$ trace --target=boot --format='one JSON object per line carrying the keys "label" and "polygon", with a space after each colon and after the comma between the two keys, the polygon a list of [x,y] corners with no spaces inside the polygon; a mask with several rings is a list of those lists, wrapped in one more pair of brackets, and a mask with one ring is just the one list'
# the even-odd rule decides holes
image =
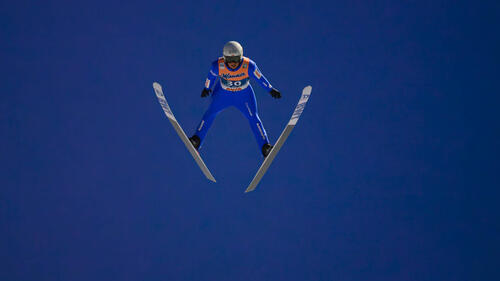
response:
{"label": "boot", "polygon": [[262,153],[265,159],[266,156],[267,158],[267,156],[271,151],[273,147],[273,146],[268,143],[267,143],[262,146]]}
{"label": "boot", "polygon": [[193,136],[188,139],[191,141],[191,142],[193,146],[197,151],[199,147],[201,142],[200,138],[196,135],[193,135]]}

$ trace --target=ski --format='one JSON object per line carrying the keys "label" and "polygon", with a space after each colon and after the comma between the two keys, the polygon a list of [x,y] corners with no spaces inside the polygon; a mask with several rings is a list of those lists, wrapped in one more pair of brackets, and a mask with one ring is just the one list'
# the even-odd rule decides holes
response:
{"label": "ski", "polygon": [[216,182],[215,178],[212,175],[199,154],[199,153],[194,147],[188,138],[178,122],[172,112],[169,106],[163,93],[162,88],[160,84],[154,81],[153,86],[154,90],[160,104],[164,112],[167,117],[184,144],[202,171],[206,178],[214,182]]}
{"label": "ski", "polygon": [[303,89],[301,97],[293,113],[291,118],[275,144],[271,151],[268,155],[264,160],[256,174],[251,182],[245,191],[245,193],[253,191],[256,187],[276,156],[288,137],[295,126],[299,118],[302,113],[309,98],[311,94],[312,88],[311,86],[307,86]]}

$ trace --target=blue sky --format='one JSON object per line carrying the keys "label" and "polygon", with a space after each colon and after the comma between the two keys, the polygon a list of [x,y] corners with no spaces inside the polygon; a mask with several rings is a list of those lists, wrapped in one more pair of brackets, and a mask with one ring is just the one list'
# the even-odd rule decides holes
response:
{"label": "blue sky", "polygon": [[[1,44],[0,147],[0,280],[497,280],[499,243],[498,180],[498,84],[498,2],[468,3],[464,1],[361,1],[241,2],[154,1],[126,2],[9,1],[0,3]],[[236,39],[284,98],[275,100],[254,83],[260,114],[271,141],[275,141],[288,120],[304,86],[313,85],[312,96],[298,124],[255,192],[243,193],[262,161],[246,119],[234,108],[220,113],[208,134],[201,155],[218,181],[216,185],[206,180],[164,116],[151,87],[153,81],[160,82],[175,115],[190,136],[210,101],[199,97],[211,62],[221,54],[223,44]]]}

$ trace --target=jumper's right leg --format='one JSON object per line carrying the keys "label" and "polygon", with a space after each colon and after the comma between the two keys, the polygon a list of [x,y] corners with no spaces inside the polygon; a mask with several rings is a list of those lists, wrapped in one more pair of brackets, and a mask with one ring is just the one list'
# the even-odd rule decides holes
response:
{"label": "jumper's right leg", "polygon": [[202,119],[196,128],[196,132],[190,139],[194,146],[197,150],[203,143],[204,139],[214,120],[218,113],[225,108],[229,106],[227,102],[223,97],[217,96],[213,96],[212,102],[207,110],[203,116]]}

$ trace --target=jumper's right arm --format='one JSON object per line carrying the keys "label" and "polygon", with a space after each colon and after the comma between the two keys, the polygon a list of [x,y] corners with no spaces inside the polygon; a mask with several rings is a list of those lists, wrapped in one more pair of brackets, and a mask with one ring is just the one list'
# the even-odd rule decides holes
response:
{"label": "jumper's right arm", "polygon": [[205,89],[210,90],[214,87],[212,86],[216,84],[215,83],[218,77],[218,62],[216,61],[215,60],[212,64],[208,74],[207,77],[205,84]]}
{"label": "jumper's right arm", "polygon": [[205,86],[202,91],[201,97],[205,97],[209,96],[212,90],[211,90],[215,84],[217,80],[218,76],[218,62],[216,61],[215,60],[212,64],[208,74],[207,78],[205,82]]}

